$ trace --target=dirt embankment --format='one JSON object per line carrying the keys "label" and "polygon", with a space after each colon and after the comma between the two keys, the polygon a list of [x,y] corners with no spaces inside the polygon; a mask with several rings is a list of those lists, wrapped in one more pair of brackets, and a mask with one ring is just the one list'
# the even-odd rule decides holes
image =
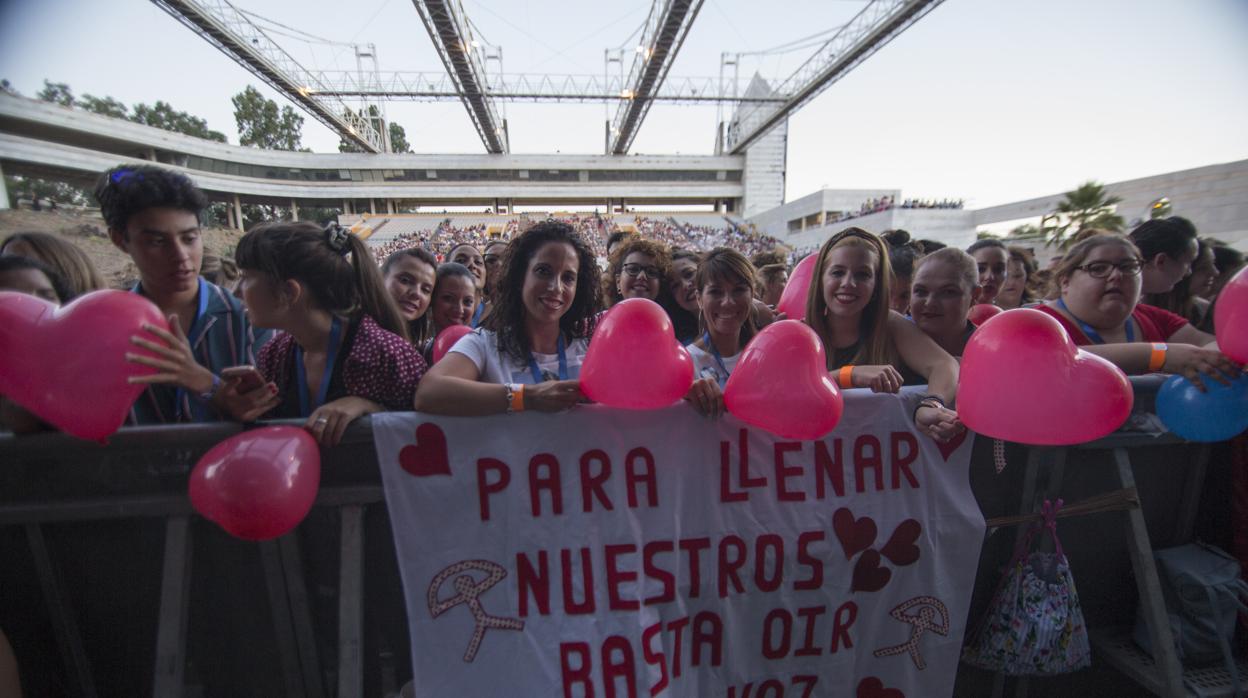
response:
{"label": "dirt embankment", "polygon": [[[116,288],[128,288],[137,280],[137,271],[129,257],[110,242],[104,220],[97,214],[62,210],[54,211],[0,210],[0,242],[16,232],[40,232],[54,234],[72,243],[86,252],[109,283]],[[232,253],[241,234],[233,230],[206,227],[203,231],[205,252],[215,254]]]}

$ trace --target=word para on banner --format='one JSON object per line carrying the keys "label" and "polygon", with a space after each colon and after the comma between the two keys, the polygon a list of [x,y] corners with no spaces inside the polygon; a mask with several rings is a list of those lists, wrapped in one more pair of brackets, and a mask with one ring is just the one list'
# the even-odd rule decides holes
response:
{"label": "word para on banner", "polygon": [[[798,502],[889,490],[920,489],[914,467],[919,457],[919,444],[913,432],[893,431],[882,437],[867,432],[849,439],[838,437],[810,442],[778,441],[772,446],[772,475],[750,473],[749,430],[740,428],[734,457],[732,442],[720,441],[719,496],[720,503],[748,502],[752,490],[768,490],[779,502]],[[629,509],[658,507],[659,496],[654,455],[649,449],[639,445],[615,460],[602,448],[583,452],[574,465],[565,465],[554,454],[540,453],[530,457],[525,471],[531,516],[561,515],[565,512],[563,470],[573,468],[580,485],[579,509],[583,513],[593,513],[597,507],[609,512],[617,506],[605,487],[614,477],[624,477]],[[490,521],[492,498],[513,491],[516,468],[499,458],[480,458],[477,463],[477,488],[480,520]]]}

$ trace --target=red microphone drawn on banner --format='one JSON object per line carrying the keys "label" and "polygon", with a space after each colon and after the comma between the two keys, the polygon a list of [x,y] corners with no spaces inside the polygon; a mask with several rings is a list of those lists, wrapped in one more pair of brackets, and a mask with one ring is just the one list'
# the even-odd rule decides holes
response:
{"label": "red microphone drawn on banner", "polygon": [[[908,640],[899,645],[879,649],[873,652],[875,657],[882,657],[908,653],[918,670],[926,669],[926,664],[919,650],[919,642],[925,632],[930,631],[945,637],[949,631],[949,614],[947,608],[939,599],[929,596],[919,596],[902,603],[891,610],[889,615],[897,620],[912,626]],[[913,614],[907,612],[914,608]]]}
{"label": "red microphone drawn on banner", "polygon": [[[489,615],[478,598],[508,575],[504,567],[493,562],[485,560],[467,560],[452,565],[439,572],[430,583],[427,595],[429,609],[432,617],[436,618],[443,613],[460,604],[466,604],[474,620],[474,630],[462,660],[469,663],[473,661],[479,649],[487,628],[515,630],[522,631],[525,623],[520,620]],[[439,593],[446,580],[452,578],[456,595],[444,600],[437,599]],[[487,573],[486,577],[479,581],[474,580],[468,572],[473,570]]]}

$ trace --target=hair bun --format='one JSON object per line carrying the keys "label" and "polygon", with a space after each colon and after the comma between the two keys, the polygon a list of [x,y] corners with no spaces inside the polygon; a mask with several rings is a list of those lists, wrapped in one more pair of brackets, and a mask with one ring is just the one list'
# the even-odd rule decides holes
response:
{"label": "hair bun", "polygon": [[329,222],[325,228],[326,240],[331,249],[338,254],[345,256],[350,250],[350,231],[336,222]]}

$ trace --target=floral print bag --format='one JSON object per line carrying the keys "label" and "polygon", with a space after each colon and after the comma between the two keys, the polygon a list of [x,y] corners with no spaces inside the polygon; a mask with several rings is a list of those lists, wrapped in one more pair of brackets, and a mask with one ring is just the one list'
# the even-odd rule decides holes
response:
{"label": "floral print bag", "polygon": [[[1050,675],[1070,672],[1090,666],[1090,648],[1087,631],[1067,558],[1056,535],[1056,514],[1063,503],[1059,498],[1055,503],[1043,502],[1041,521],[1034,523],[1021,540],[985,615],[973,633],[963,652],[963,661],[978,667],[1010,675]],[[1032,551],[1033,540],[1045,530],[1051,535],[1055,553]]]}

